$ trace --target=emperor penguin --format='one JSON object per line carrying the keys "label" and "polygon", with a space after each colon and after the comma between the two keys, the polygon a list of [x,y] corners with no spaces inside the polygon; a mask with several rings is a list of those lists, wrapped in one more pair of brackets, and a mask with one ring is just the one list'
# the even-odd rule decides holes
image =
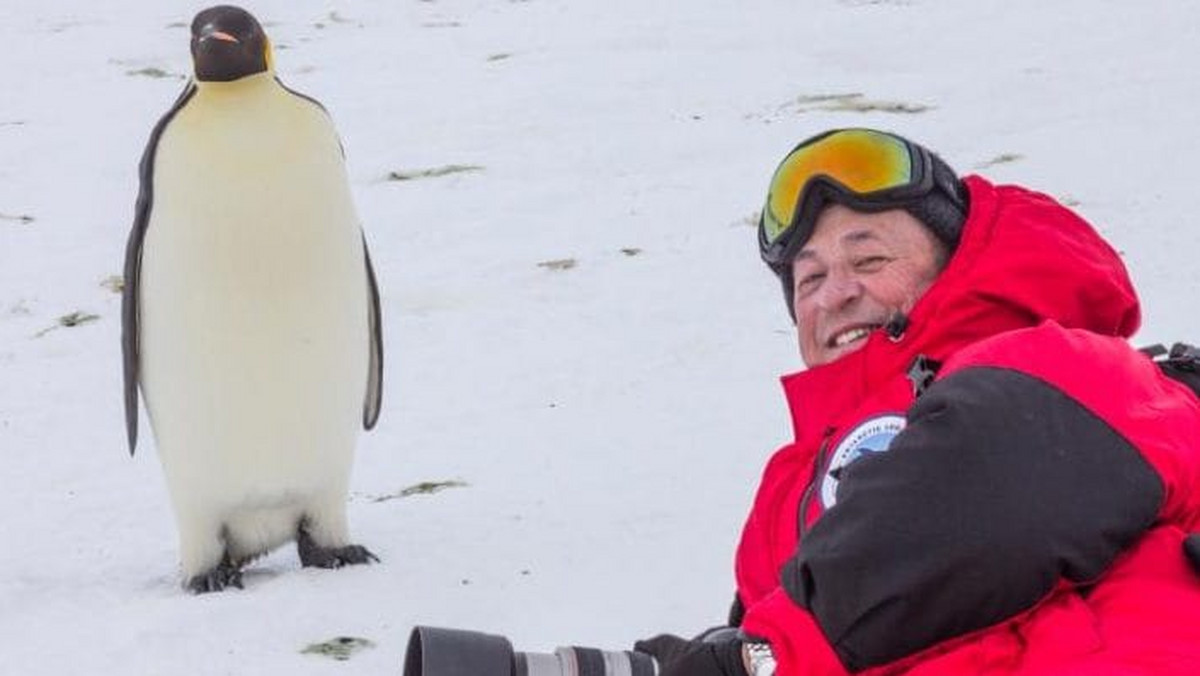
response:
{"label": "emperor penguin", "polygon": [[379,292],[366,243],[353,203],[340,139],[325,109],[315,100],[286,88],[274,73],[271,45],[259,22],[242,8],[220,5],[201,11],[190,26],[194,74],[175,104],[154,127],[140,164],[140,188],[125,257],[123,303],[124,402],[130,454],[137,446],[139,385],[148,412],[178,529],[184,587],[198,593],[242,586],[241,571],[245,563],[287,542],[296,541],[301,565],[331,568],[379,560],[366,547],[349,543],[346,509],[353,454],[360,425],[371,430],[380,414],[383,358]]}

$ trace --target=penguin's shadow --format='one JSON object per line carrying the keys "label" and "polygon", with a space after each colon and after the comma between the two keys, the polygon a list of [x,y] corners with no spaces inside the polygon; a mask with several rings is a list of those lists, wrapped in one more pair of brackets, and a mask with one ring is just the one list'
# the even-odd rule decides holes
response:
{"label": "penguin's shadow", "polygon": [[258,566],[252,563],[243,569],[241,578],[243,589],[228,590],[233,592],[249,591],[268,584],[277,579],[292,574],[296,574],[301,570],[297,567],[288,567],[284,565],[258,564]]}
{"label": "penguin's shadow", "polygon": [[145,581],[137,587],[140,591],[157,596],[175,597],[180,595],[189,596],[220,596],[224,594],[235,594],[248,592],[267,585],[277,579],[299,574],[302,569],[298,566],[291,566],[281,563],[274,564],[252,563],[242,569],[242,588],[231,587],[221,591],[202,594],[195,594],[187,589],[178,574],[158,576]]}

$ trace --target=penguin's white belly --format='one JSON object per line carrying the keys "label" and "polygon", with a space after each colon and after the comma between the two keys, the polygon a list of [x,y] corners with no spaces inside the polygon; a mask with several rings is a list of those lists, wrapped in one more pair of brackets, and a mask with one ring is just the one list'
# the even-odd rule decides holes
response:
{"label": "penguin's white belly", "polygon": [[[344,504],[368,374],[368,294],[363,247],[337,140],[322,111],[277,87],[235,107],[201,92],[179,112],[160,139],[155,164],[153,206],[144,246],[141,273],[141,382],[183,539],[209,536],[184,531],[217,527],[235,555],[257,554],[294,537],[298,520],[330,509],[327,538],[344,539]],[[203,564],[211,552],[189,553],[184,542],[184,570]]]}

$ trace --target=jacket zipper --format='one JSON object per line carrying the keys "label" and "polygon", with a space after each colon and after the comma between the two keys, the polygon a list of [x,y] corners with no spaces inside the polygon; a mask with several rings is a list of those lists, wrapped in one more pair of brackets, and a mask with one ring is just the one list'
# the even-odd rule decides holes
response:
{"label": "jacket zipper", "polygon": [[799,511],[798,527],[799,541],[803,540],[809,529],[807,525],[807,514],[809,505],[819,479],[828,459],[829,446],[833,435],[836,430],[834,426],[829,426],[824,431],[821,444],[814,459],[812,472],[807,486],[800,502]]}

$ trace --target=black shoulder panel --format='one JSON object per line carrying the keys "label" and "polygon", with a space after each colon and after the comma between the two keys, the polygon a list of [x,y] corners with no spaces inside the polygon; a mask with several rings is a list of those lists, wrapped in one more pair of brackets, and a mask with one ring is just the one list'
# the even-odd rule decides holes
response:
{"label": "black shoulder panel", "polygon": [[1033,607],[1063,578],[1076,584],[1094,581],[1155,519],[1165,492],[1160,478],[1132,444],[1072,398],[1043,381],[1013,370],[979,367],[960,371],[934,383],[908,412],[908,424],[884,453],[869,454],[845,468],[835,504],[814,526],[782,573],[783,585],[793,600],[810,610],[848,670],[856,671],[890,662],[958,636],[990,626]]}
{"label": "black shoulder panel", "polygon": [[124,283],[122,299],[122,343],[124,374],[124,401],[128,443],[131,456],[136,448],[138,428],[138,398],[140,346],[139,323],[140,273],[142,250],[153,204],[153,180],[154,162],[159,141],[169,122],[195,94],[196,88],[195,83],[190,81],[171,108],[157,123],[152,131],[139,165],[139,190],[135,206],[135,219],[127,242],[124,266]]}

